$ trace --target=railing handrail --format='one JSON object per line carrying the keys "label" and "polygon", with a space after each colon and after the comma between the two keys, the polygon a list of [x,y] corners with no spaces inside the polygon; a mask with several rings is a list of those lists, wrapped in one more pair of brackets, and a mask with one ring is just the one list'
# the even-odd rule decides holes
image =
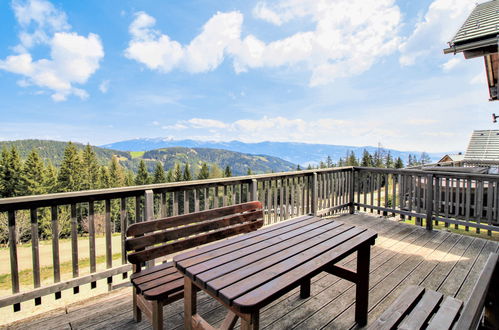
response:
{"label": "railing handrail", "polygon": [[479,174],[469,173],[453,172],[437,171],[433,171],[414,169],[392,169],[384,168],[362,167],[354,167],[355,170],[376,172],[379,173],[388,173],[390,174],[395,173],[413,175],[419,175],[423,176],[431,174],[436,177],[442,177],[442,176],[458,178],[463,179],[483,179],[495,181],[499,181],[499,175],[491,174]]}
{"label": "railing handrail", "polygon": [[155,192],[168,192],[178,190],[178,188],[183,188],[194,189],[202,187],[209,187],[217,185],[230,185],[244,183],[249,183],[253,180],[259,180],[283,178],[294,176],[302,176],[311,175],[315,173],[343,171],[352,169],[352,167],[333,167],[333,168],[283,172],[222,178],[217,178],[202,180],[196,180],[176,182],[112,188],[88,190],[73,192],[55,193],[49,194],[2,198],[0,198],[0,212],[4,212],[12,210],[18,210],[76,203],[95,201],[125,197],[132,197],[141,195],[147,190],[151,190]]}

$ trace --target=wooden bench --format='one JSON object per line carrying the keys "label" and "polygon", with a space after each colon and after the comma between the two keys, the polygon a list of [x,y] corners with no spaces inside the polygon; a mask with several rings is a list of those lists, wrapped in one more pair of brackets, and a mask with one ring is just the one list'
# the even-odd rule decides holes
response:
{"label": "wooden bench", "polygon": [[[409,286],[381,316],[368,329],[454,329],[458,330],[465,329],[475,329],[479,328],[492,329],[499,329],[499,265],[499,255],[491,253],[480,276],[475,285],[463,309],[463,302],[450,296],[444,298],[442,293],[416,286]],[[484,321],[483,325],[479,325],[483,315]]]}
{"label": "wooden bench", "polygon": [[141,321],[142,311],[151,321],[154,329],[163,329],[163,306],[183,297],[184,279],[170,261],[143,270],[142,265],[146,262],[181,251],[239,234],[256,230],[263,225],[263,214],[261,202],[250,202],[241,204],[188,214],[133,224],[126,231],[127,238],[125,244],[129,262],[133,264],[133,273],[130,280],[133,285],[133,312],[134,318],[137,322]]}

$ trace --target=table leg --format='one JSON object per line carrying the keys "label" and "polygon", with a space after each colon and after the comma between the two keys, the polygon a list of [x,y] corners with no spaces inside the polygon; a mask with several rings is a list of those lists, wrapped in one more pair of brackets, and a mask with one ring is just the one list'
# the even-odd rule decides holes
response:
{"label": "table leg", "polygon": [[310,297],[311,278],[308,278],[303,280],[302,281],[300,285],[300,298],[304,299]]}
{"label": "table leg", "polygon": [[370,244],[365,244],[361,246],[357,252],[357,269],[356,298],[355,316],[355,320],[359,326],[363,326],[367,324],[368,308],[369,279],[370,259]]}
{"label": "table leg", "polygon": [[259,311],[256,312],[248,315],[248,318],[241,318],[241,324],[240,329],[243,330],[258,330],[259,328]]}
{"label": "table leg", "polygon": [[186,276],[184,276],[184,325],[186,330],[193,330],[192,323],[192,319],[195,314],[197,314],[197,289],[191,280]]}

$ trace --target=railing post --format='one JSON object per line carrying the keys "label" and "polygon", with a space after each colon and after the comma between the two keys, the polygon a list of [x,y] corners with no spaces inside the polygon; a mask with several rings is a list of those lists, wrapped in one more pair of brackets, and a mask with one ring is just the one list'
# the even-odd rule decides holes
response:
{"label": "railing post", "polygon": [[354,202],[355,178],[355,169],[356,168],[352,167],[351,176],[349,182],[349,188],[350,192],[349,197],[349,212],[350,214],[354,214]]}
{"label": "railing post", "polygon": [[[14,294],[19,293],[20,286],[19,285],[18,260],[17,250],[16,223],[16,215],[14,210],[9,210],[8,213],[9,240],[10,260],[11,271],[12,293]],[[15,312],[20,311],[21,305],[16,303],[13,307]]]}
{"label": "railing post", "polygon": [[251,202],[252,201],[256,201],[258,200],[257,187],[258,183],[256,179],[252,179],[249,185],[250,195]]}
{"label": "railing post", "polygon": [[146,190],[145,193],[144,198],[145,196],[144,205],[144,220],[147,221],[152,220],[154,216],[154,200],[153,191],[151,190]]}
{"label": "railing post", "polygon": [[426,198],[426,229],[428,230],[432,230],[433,228],[433,220],[432,222],[433,212],[433,174],[428,174],[427,177],[427,182],[426,187],[427,191]]}
{"label": "railing post", "polygon": [[311,194],[311,215],[316,216],[317,216],[318,202],[318,177],[317,172],[314,172],[313,175],[312,179]]}

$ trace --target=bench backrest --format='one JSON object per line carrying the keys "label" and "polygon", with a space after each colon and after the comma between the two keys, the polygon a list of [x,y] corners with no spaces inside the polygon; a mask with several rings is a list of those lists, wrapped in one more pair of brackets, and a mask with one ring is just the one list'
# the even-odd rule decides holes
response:
{"label": "bench backrest", "polygon": [[187,214],[132,224],[126,231],[127,238],[125,244],[129,262],[133,264],[139,264],[160,257],[239,234],[256,230],[263,225],[263,210],[260,202],[255,201],[235,205]]}
{"label": "bench backrest", "polygon": [[490,322],[495,324],[494,327],[499,327],[499,254],[495,253],[491,253],[471,293],[470,297],[467,301],[461,314],[454,327],[454,329],[476,329],[480,321],[484,307],[486,322]]}

